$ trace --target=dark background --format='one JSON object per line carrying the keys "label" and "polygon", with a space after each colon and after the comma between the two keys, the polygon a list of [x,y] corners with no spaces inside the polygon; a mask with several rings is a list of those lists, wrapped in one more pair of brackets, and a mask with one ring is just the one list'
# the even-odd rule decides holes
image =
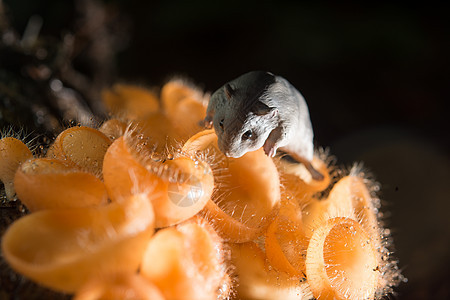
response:
{"label": "dark background", "polygon": [[[446,7],[436,4],[426,6],[371,2],[358,3],[274,1],[104,1],[102,5],[85,6],[93,1],[24,0],[4,1],[11,26],[20,34],[33,14],[41,15],[43,22],[41,36],[61,39],[64,32],[77,32],[83,14],[101,11],[106,12],[105,33],[86,39],[86,45],[72,61],[73,67],[88,76],[102,66],[108,70],[100,86],[119,80],[158,87],[173,75],[186,76],[207,91],[213,91],[226,82],[245,72],[257,69],[268,70],[286,78],[302,92],[308,102],[317,145],[330,149],[330,153],[336,156],[339,165],[350,166],[354,162],[362,162],[382,185],[381,196],[387,225],[392,231],[395,243],[395,254],[399,259],[403,273],[410,281],[397,287],[398,299],[450,299],[450,293],[450,167],[447,101],[450,95],[450,20]],[[106,35],[115,49],[107,51],[109,59],[104,65],[96,63],[96,57],[83,52]],[[88,103],[97,115],[101,115],[100,109],[95,110],[92,97]],[[0,69],[8,59],[4,51],[0,61]],[[80,3],[84,3],[85,9],[80,11]],[[14,65],[8,65],[8,70],[14,70]],[[15,123],[8,120],[1,125]]]}

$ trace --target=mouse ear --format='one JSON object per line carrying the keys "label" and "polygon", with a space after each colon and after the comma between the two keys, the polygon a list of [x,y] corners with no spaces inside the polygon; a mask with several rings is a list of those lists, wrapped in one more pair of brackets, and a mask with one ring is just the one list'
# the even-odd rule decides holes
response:
{"label": "mouse ear", "polygon": [[225,94],[228,99],[232,99],[231,98],[234,93],[234,90],[233,89],[229,83],[227,83],[226,85],[225,83],[224,90]]}
{"label": "mouse ear", "polygon": [[274,107],[270,107],[260,101],[257,101],[255,104],[253,111],[253,113],[259,116],[261,116],[269,114],[273,114],[273,116],[279,111]]}

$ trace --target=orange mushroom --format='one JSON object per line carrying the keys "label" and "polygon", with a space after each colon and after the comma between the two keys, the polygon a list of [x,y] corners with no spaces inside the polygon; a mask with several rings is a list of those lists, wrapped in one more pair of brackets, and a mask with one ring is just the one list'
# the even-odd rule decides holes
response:
{"label": "orange mushroom", "polygon": [[175,128],[182,140],[186,141],[193,135],[205,129],[203,127],[199,122],[204,119],[206,115],[206,105],[202,102],[195,98],[189,97],[180,101],[168,115]]}
{"label": "orange mushroom", "polygon": [[306,273],[312,292],[317,299],[373,299],[377,287],[379,274],[377,257],[371,239],[360,224],[354,220],[347,218],[339,217],[330,219],[315,230],[308,247],[306,261]]}
{"label": "orange mushroom", "polygon": [[265,234],[265,249],[267,257],[272,266],[279,270],[287,273],[293,276],[304,276],[305,270],[305,264],[304,264],[308,242],[304,232],[302,220],[302,212],[295,198],[285,198],[281,203],[280,212],[276,218],[271,224]]}
{"label": "orange mushroom", "polygon": [[28,148],[23,142],[15,138],[11,137],[5,137],[0,140],[0,181],[2,181],[4,185],[7,199],[12,200],[15,195],[14,180],[14,176],[16,171],[22,163],[29,159],[33,158],[32,152]]}
{"label": "orange mushroom", "polygon": [[162,87],[160,96],[163,107],[165,111],[174,121],[175,118],[171,114],[176,111],[176,107],[179,103],[181,101],[186,98],[192,98],[200,101],[203,97],[202,93],[194,86],[190,85],[183,81],[178,79],[175,79],[168,82]]}
{"label": "orange mushroom", "polygon": [[219,238],[208,224],[201,220],[197,221],[191,221],[159,231],[149,243],[144,256],[141,267],[141,275],[157,285],[167,300],[200,299],[217,299],[217,294],[221,285],[222,281],[226,277],[224,273],[225,269],[223,265],[223,250]]}
{"label": "orange mushroom", "polygon": [[352,204],[354,210],[355,218],[362,225],[365,230],[369,233],[372,240],[377,241],[377,247],[381,247],[380,235],[380,231],[378,222],[377,217],[377,211],[375,207],[375,203],[365,183],[363,178],[355,176],[346,176],[340,180],[337,184],[341,185],[341,186],[346,188],[346,192]]}
{"label": "orange mushroom", "polygon": [[209,157],[215,179],[215,188],[212,198],[206,205],[201,214],[212,222],[220,235],[227,241],[244,242],[253,240],[266,229],[278,212],[280,197],[280,183],[276,168],[271,158],[267,157],[262,149],[248,153],[240,158],[229,158],[218,152],[217,137],[213,130],[206,130],[195,135],[187,141],[182,149],[188,153],[211,153]]}
{"label": "orange mushroom", "polygon": [[108,137],[113,141],[119,137],[124,135],[125,132],[127,128],[127,124],[124,122],[117,119],[111,119],[104,122],[99,129],[99,131],[106,135]]}
{"label": "orange mushroom", "polygon": [[311,299],[311,293],[303,278],[294,277],[285,273],[276,271],[271,265],[266,263],[264,254],[253,241],[239,244],[229,244],[231,251],[232,262],[235,267],[235,272],[238,276],[237,295],[237,299],[260,299],[264,300],[281,299]]}
{"label": "orange mushroom", "polygon": [[76,293],[73,299],[76,300],[99,300],[103,299],[106,300],[111,299],[132,300],[136,299],[147,300],[165,300],[165,298],[157,287],[149,281],[137,274],[133,273],[114,273],[112,274],[107,274],[89,279]]}
{"label": "orange mushroom", "polygon": [[111,113],[120,117],[124,117],[133,120],[139,120],[144,119],[149,115],[159,110],[159,100],[153,92],[145,88],[134,85],[124,84],[116,84],[110,89],[106,89],[102,91],[102,99],[106,106],[110,111]]}
{"label": "orange mushroom", "polygon": [[61,161],[47,158],[38,158],[24,162],[16,172],[14,182],[18,197],[21,201],[31,211],[35,211],[43,209],[67,208],[84,207],[103,204],[107,204],[107,194],[103,182],[94,175],[68,166]]}
{"label": "orange mushroom", "polygon": [[114,201],[135,193],[146,193],[151,201],[154,208],[157,227],[165,227],[179,223],[195,215],[205,206],[211,195],[215,183],[209,166],[201,161],[182,156],[163,162],[155,161],[144,163],[152,158],[144,156],[146,151],[139,151],[143,146],[135,143],[133,136],[125,136],[117,139],[108,150],[105,156],[103,174],[106,187],[110,198]]}
{"label": "orange mushroom", "polygon": [[324,180],[314,180],[309,172],[303,164],[289,161],[289,160],[281,158],[276,159],[275,161],[277,165],[283,185],[289,192],[293,196],[300,200],[308,201],[310,198],[305,195],[310,196],[315,193],[325,190],[329,185],[331,181],[331,177],[326,163],[317,156],[314,156],[311,165],[324,176]]}
{"label": "orange mushroom", "polygon": [[170,119],[164,114],[160,112],[156,112],[147,117],[147,118],[137,122],[133,122],[130,126],[131,130],[129,131],[128,136],[132,135],[141,139],[145,139],[149,147],[151,146],[153,152],[158,153],[162,159],[175,149],[179,147],[179,144],[182,139],[178,133]]}
{"label": "orange mushroom", "polygon": [[97,175],[101,175],[103,159],[107,149],[111,143],[111,140],[101,132],[92,128],[81,126],[79,126],[66,129],[58,135],[54,142],[48,150],[47,157],[59,159],[65,161],[68,165],[75,166],[79,168],[93,173]]}
{"label": "orange mushroom", "polygon": [[78,289],[90,278],[96,275],[120,272],[135,272],[140,264],[144,250],[154,230],[154,217],[152,208],[145,195],[140,194],[129,197],[121,202],[98,207],[46,210],[33,213],[25,216],[14,222],[5,233],[2,240],[2,252],[5,259],[15,271],[24,275],[45,286],[59,291],[72,293]]}

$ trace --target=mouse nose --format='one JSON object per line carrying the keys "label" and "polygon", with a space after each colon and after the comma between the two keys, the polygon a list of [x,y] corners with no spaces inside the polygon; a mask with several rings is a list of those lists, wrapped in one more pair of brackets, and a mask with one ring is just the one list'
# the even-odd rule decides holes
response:
{"label": "mouse nose", "polygon": [[223,143],[219,141],[218,144],[218,146],[220,150],[224,155],[228,156],[229,154],[229,149],[230,151],[229,147],[226,147]]}
{"label": "mouse nose", "polygon": [[221,148],[222,153],[227,157],[231,157],[233,158],[235,157],[235,153],[229,149],[224,149],[222,150]]}

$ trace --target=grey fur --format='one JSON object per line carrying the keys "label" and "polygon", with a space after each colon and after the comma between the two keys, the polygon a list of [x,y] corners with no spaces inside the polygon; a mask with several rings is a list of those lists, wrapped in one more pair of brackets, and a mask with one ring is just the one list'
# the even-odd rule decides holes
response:
{"label": "grey fur", "polygon": [[[291,154],[294,158],[303,162],[310,162],[313,157],[313,132],[307,105],[301,94],[285,79],[267,72],[253,71],[236,78],[217,90],[211,97],[204,122],[207,127],[213,125],[218,136],[218,144],[221,151],[229,157],[239,157],[250,151],[256,150],[263,147],[267,155],[274,156],[278,149]],[[243,134],[249,130],[252,130],[252,137],[248,139],[242,138]],[[223,129],[219,125],[223,119]],[[232,97],[229,99],[227,93]]]}

